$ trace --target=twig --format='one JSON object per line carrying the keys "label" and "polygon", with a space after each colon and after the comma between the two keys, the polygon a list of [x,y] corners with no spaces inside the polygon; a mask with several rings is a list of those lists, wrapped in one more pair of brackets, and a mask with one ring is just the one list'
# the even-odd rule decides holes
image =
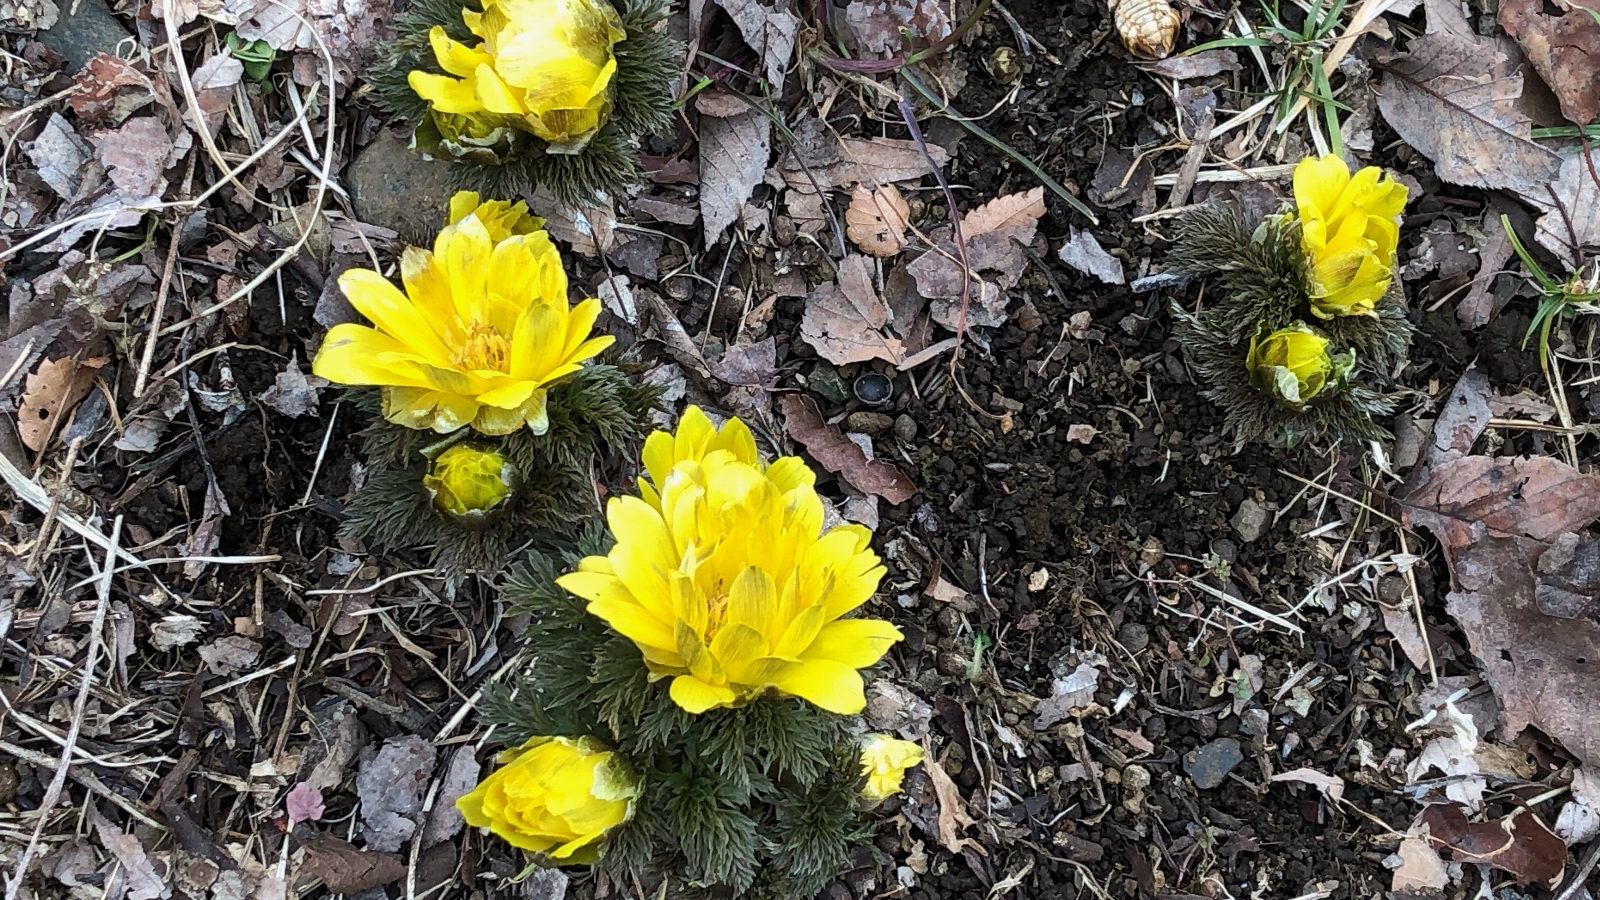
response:
{"label": "twig", "polygon": [[97,596],[96,616],[91,626],[82,679],[73,707],[71,719],[64,746],[52,779],[38,808],[39,817],[32,836],[7,887],[6,900],[16,900],[25,880],[28,867],[37,851],[52,810],[60,798],[72,761],[72,756],[79,736],[102,643],[102,632],[110,597],[111,585],[116,559],[113,549],[119,546],[123,518],[118,515],[113,524]]}
{"label": "twig", "polygon": [[157,342],[161,333],[161,324],[175,271],[180,248],[180,242],[177,228],[172,228],[169,235],[171,243],[151,317],[149,330],[136,377],[133,393],[135,399],[141,398],[145,392]]}

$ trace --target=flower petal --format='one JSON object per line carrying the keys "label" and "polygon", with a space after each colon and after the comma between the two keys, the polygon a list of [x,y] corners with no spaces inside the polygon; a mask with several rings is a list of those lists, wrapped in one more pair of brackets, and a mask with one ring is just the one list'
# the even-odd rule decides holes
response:
{"label": "flower petal", "polygon": [[904,638],[898,628],[886,621],[874,619],[844,619],[824,625],[811,645],[800,654],[803,660],[826,659],[854,668],[862,668],[877,663],[895,642]]}
{"label": "flower petal", "polygon": [[673,679],[669,693],[672,700],[685,710],[693,714],[701,713],[713,708],[732,704],[737,698],[733,690],[727,687],[712,685],[691,675],[680,675]]}
{"label": "flower petal", "polygon": [[856,669],[831,660],[809,660],[803,662],[777,683],[777,688],[800,697],[827,711],[847,715],[856,715],[864,709],[865,704],[863,679]]}

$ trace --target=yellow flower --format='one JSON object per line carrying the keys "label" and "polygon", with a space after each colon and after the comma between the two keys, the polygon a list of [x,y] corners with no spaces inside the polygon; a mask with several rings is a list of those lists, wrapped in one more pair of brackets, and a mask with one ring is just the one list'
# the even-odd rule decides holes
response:
{"label": "yellow flower", "polygon": [[640,482],[641,497],[627,496],[611,499],[606,514],[616,542],[608,556],[586,558],[558,583],[588,601],[587,610],[637,644],[654,678],[672,677],[670,698],[690,713],[743,704],[772,687],[833,712],[855,714],[864,708],[862,668],[875,664],[902,635],[889,621],[843,617],[871,598],[885,571],[870,548],[870,531],[848,524],[822,534],[823,508],[814,488],[814,474],[797,458],[784,458],[762,468],[746,428],[735,419],[717,433],[697,410],[691,411],[678,435],[656,434],[647,442],[646,459],[654,483]]}
{"label": "yellow flower", "polygon": [[424,476],[424,484],[437,507],[445,512],[458,517],[481,517],[499,506],[512,492],[513,470],[506,458],[498,452],[482,449],[466,444],[457,444],[448,448],[435,459],[430,472]]}
{"label": "yellow flower", "polygon": [[905,772],[924,761],[924,749],[916,743],[898,739],[882,734],[867,734],[863,739],[861,760],[863,773],[868,778],[862,792],[865,797],[874,802],[883,800],[900,792]]}
{"label": "yellow flower", "polygon": [[548,142],[551,152],[577,153],[603,124],[612,107],[610,87],[618,66],[612,48],[626,36],[617,12],[607,0],[485,0],[483,13],[463,12],[468,29],[482,41],[475,48],[449,39],[442,27],[434,27],[429,36],[438,63],[449,75],[412,71],[408,78],[411,88],[439,114],[480,118],[487,128],[503,120]]}
{"label": "yellow flower", "polygon": [[382,386],[384,416],[398,425],[447,433],[469,425],[487,435],[505,435],[525,426],[538,435],[547,431],[546,396],[550,384],[572,373],[614,341],[611,336],[589,337],[601,304],[591,298],[569,309],[566,276],[557,250],[522,204],[477,203],[476,195],[459,193],[452,202],[450,223],[439,234],[432,252],[409,246],[400,259],[404,294],[376,271],[352,268],[339,277],[339,285],[353,306],[375,325],[340,324],[330,330],[313,363],[314,374],[342,384]]}
{"label": "yellow flower", "polygon": [[1407,187],[1387,178],[1378,167],[1363,167],[1352,177],[1345,162],[1335,154],[1318,158],[1308,157],[1296,166],[1293,181],[1301,232],[1301,245],[1308,264],[1311,310],[1318,318],[1353,315],[1374,315],[1375,303],[1389,290],[1399,236],[1396,218],[1406,204]]}
{"label": "yellow flower", "polygon": [[500,758],[503,765],[455,803],[470,826],[487,828],[516,847],[572,864],[589,863],[598,858],[598,842],[608,830],[628,820],[640,788],[611,752],[588,738],[533,737],[520,747],[505,751]]}
{"label": "yellow flower", "polygon": [[1253,385],[1291,408],[1300,409],[1332,383],[1336,383],[1353,369],[1354,351],[1336,355],[1329,354],[1329,340],[1299,322],[1262,337],[1263,328],[1252,338],[1247,358],[1247,365]]}

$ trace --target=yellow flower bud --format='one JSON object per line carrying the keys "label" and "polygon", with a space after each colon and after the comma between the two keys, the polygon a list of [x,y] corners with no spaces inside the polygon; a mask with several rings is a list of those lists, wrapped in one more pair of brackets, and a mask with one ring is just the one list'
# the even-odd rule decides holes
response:
{"label": "yellow flower bud", "polygon": [[1396,218],[1406,204],[1407,187],[1387,178],[1378,167],[1363,167],[1352,177],[1345,162],[1336,155],[1301,160],[1294,172],[1294,190],[1301,233],[1301,247],[1306,259],[1312,313],[1321,319],[1352,315],[1375,315],[1374,307],[1390,287],[1399,235]]}
{"label": "yellow flower bud", "polygon": [[485,827],[512,845],[569,864],[593,863],[599,856],[598,842],[609,830],[629,819],[640,787],[613,753],[589,738],[533,737],[521,746],[501,753],[502,766],[455,803],[467,822],[474,827]]}
{"label": "yellow flower bud", "polygon": [[424,478],[424,484],[430,493],[436,507],[449,514],[460,517],[484,516],[497,507],[511,495],[514,480],[512,467],[503,455],[491,450],[484,450],[468,444],[457,444],[447,449],[435,459],[431,470]]}
{"label": "yellow flower bud", "polygon": [[868,778],[862,793],[866,798],[874,802],[881,801],[900,792],[905,772],[924,761],[924,752],[922,747],[913,742],[898,739],[882,734],[869,734],[864,736],[862,747],[862,770]]}
{"label": "yellow flower bud", "polygon": [[497,116],[547,142],[551,153],[578,153],[607,119],[612,106],[611,85],[617,66],[613,47],[627,36],[616,11],[607,0],[485,0],[482,13],[464,11],[464,22],[481,43],[473,47],[451,40],[440,26],[429,34],[437,60],[448,76],[413,70],[408,79],[413,90],[439,115]]}
{"label": "yellow flower bud", "polygon": [[1330,354],[1328,339],[1299,322],[1262,337],[1263,328],[1252,339],[1247,358],[1247,365],[1253,386],[1293,409],[1300,409],[1330,385],[1339,382],[1354,366],[1354,351],[1336,355]]}
{"label": "yellow flower bud", "polygon": [[478,193],[471,191],[459,191],[451,197],[446,226],[453,226],[470,216],[475,216],[485,227],[491,242],[498,244],[513,236],[528,235],[544,230],[544,219],[530,215],[525,201],[481,200]]}

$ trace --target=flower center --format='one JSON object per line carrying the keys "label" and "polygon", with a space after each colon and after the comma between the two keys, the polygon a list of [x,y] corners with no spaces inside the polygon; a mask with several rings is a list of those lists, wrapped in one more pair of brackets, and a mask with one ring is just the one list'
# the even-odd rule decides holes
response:
{"label": "flower center", "polygon": [[451,360],[458,367],[467,370],[508,372],[511,352],[510,342],[497,328],[475,319],[468,328],[466,338]]}

